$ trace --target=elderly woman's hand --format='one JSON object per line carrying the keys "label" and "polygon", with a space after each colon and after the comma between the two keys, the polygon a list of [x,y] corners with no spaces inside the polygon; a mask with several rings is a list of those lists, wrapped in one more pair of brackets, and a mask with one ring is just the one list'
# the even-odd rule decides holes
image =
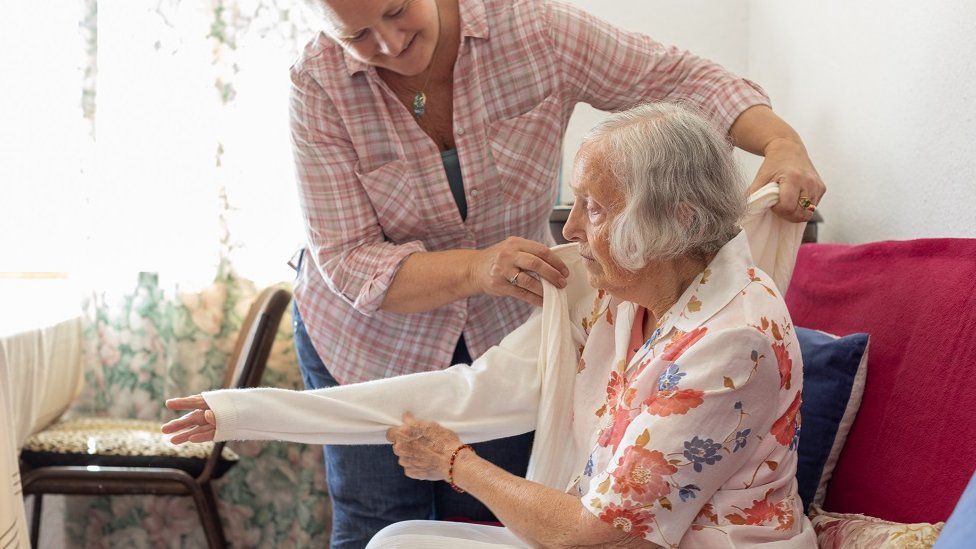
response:
{"label": "elderly woman's hand", "polygon": [[166,407],[174,411],[183,410],[193,410],[188,414],[164,424],[161,429],[163,434],[178,433],[170,440],[174,444],[180,444],[186,442],[208,442],[214,439],[216,427],[216,421],[214,413],[200,394],[187,397],[170,399],[166,401]]}
{"label": "elderly woman's hand", "polygon": [[399,458],[399,462],[408,477],[421,480],[444,480],[448,478],[450,459],[454,451],[462,444],[456,434],[434,422],[418,420],[408,412],[403,415],[403,425],[388,429],[386,437],[393,445],[393,450]]}
{"label": "elderly woman's hand", "polygon": [[765,158],[748,192],[750,194],[771,182],[777,182],[780,186],[779,202],[772,208],[774,212],[784,218],[794,222],[808,222],[827,189],[813,165],[803,145],[787,138],[778,138],[769,143],[765,150]]}

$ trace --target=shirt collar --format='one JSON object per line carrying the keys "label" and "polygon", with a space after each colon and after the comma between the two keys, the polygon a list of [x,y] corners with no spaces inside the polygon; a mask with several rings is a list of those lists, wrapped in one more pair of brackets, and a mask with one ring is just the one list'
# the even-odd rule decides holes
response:
{"label": "shirt collar", "polygon": [[722,247],[706,268],[685,291],[677,301],[662,317],[659,329],[656,333],[658,337],[666,335],[674,328],[686,332],[694,330],[719,312],[755,278],[755,267],[747,237],[744,231],[740,233]]}
{"label": "shirt collar", "polygon": [[[490,34],[484,0],[459,0],[459,14],[461,29],[461,43],[467,37],[488,39]],[[352,76],[357,73],[370,70],[373,66],[353,58],[343,47],[343,55],[348,75]]]}

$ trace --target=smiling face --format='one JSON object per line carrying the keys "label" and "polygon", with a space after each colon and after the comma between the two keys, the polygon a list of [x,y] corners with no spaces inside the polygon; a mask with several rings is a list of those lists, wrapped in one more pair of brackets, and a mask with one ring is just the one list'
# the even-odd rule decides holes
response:
{"label": "smiling face", "polygon": [[575,196],[574,204],[563,229],[563,235],[567,240],[578,243],[588,274],[588,280],[591,286],[606,290],[619,298],[630,293],[625,290],[632,285],[636,275],[619,266],[610,253],[609,236],[611,224],[623,207],[624,198],[615,182],[600,145],[584,145],[577,154],[571,186]]}
{"label": "smiling face", "polygon": [[328,34],[335,40],[354,58],[362,62],[406,76],[415,76],[424,72],[430,63],[439,37],[438,10],[435,0],[314,0],[318,2],[329,24]]}

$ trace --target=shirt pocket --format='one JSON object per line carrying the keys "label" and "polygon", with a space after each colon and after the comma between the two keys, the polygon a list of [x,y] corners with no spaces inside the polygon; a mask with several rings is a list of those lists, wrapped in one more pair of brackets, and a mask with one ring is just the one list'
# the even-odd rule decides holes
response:
{"label": "shirt pocket", "polygon": [[356,174],[370,201],[385,239],[395,244],[400,244],[424,238],[426,234],[425,227],[419,209],[413,175],[404,160],[398,159],[386,163],[367,172],[363,173],[360,166],[356,166]]}
{"label": "shirt pocket", "polygon": [[544,203],[547,207],[551,207],[555,194],[561,159],[561,147],[564,127],[561,100],[554,94],[547,97],[529,111],[514,117],[489,123],[488,136],[490,151],[506,203]]}

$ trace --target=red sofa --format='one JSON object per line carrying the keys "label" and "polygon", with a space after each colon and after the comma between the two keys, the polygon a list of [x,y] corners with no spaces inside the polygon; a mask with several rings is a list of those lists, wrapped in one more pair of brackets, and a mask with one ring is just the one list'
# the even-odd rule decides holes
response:
{"label": "red sofa", "polygon": [[803,244],[786,299],[795,325],[841,335],[857,332],[870,333],[867,378],[861,406],[831,479],[823,506],[825,510],[846,513],[859,513],[901,523],[946,521],[976,467],[976,239],[924,239],[908,241],[886,241],[861,245]]}

